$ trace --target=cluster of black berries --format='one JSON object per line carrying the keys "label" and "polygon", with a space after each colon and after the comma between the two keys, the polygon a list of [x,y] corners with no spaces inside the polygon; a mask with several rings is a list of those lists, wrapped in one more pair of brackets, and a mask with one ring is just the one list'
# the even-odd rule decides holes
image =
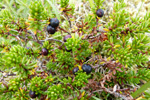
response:
{"label": "cluster of black berries", "polygon": [[[51,20],[50,18],[50,23],[47,27],[47,32],[50,34],[54,34],[56,31],[56,29],[59,25],[59,20],[56,18],[52,18]],[[48,54],[48,50],[46,48],[42,48],[42,53],[41,54],[45,56],[49,55]]]}
{"label": "cluster of black berries", "polygon": [[[92,68],[89,64],[85,64],[81,66],[83,67],[82,68],[83,72],[86,72],[88,74],[92,72]],[[75,67],[72,71],[72,72],[75,76],[75,73],[80,69],[77,67]]]}
{"label": "cluster of black berries", "polygon": [[59,25],[59,20],[56,18],[52,18],[51,20],[50,18],[50,23],[47,27],[47,32],[50,34],[54,34],[56,31],[56,29]]}

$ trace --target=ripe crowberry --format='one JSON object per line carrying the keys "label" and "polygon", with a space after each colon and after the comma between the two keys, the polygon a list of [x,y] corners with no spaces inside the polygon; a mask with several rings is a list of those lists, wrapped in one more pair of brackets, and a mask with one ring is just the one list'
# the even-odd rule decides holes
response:
{"label": "ripe crowberry", "polygon": [[87,61],[91,58],[91,54],[90,56],[86,57],[86,61]]}
{"label": "ripe crowberry", "polygon": [[92,69],[92,68],[89,64],[86,64],[82,65],[82,70],[88,74],[91,73]]}
{"label": "ripe crowberry", "polygon": [[102,17],[104,15],[104,11],[102,9],[98,9],[96,12],[96,13],[98,17]]}
{"label": "ripe crowberry", "polygon": [[33,49],[30,47],[26,47],[27,50]]}
{"label": "ripe crowberry", "polygon": [[37,96],[34,91],[31,91],[30,89],[29,96],[32,98],[36,98]]}
{"label": "ripe crowberry", "polygon": [[33,51],[31,47],[27,47],[25,48],[29,51]]}
{"label": "ripe crowberry", "polygon": [[42,48],[42,55],[46,56],[47,54],[48,56],[48,50],[46,48]]}
{"label": "ripe crowberry", "polygon": [[53,18],[51,19],[50,20],[50,25],[55,28],[56,27],[60,26],[59,25],[59,20],[57,18]]}
{"label": "ripe crowberry", "polygon": [[75,67],[72,71],[72,72],[75,76],[75,73],[80,69],[77,67]]}
{"label": "ripe crowberry", "polygon": [[72,50],[73,49],[68,50],[65,45],[65,49],[67,52],[71,52]]}
{"label": "ripe crowberry", "polygon": [[50,25],[48,25],[47,28],[47,32],[50,34],[54,34],[56,31],[56,29]]}
{"label": "ripe crowberry", "polygon": [[73,37],[71,35],[68,35],[64,36],[64,42],[66,42],[68,38],[69,38]]}

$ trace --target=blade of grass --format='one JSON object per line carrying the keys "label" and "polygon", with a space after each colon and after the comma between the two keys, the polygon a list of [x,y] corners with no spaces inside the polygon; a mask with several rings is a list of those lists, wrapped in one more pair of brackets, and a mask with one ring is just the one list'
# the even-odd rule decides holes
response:
{"label": "blade of grass", "polygon": [[16,0],[16,4],[17,3],[22,6],[17,10],[17,14],[25,18],[28,16],[29,10],[29,6],[26,5],[31,3],[30,2],[29,0],[25,0],[19,1],[21,0]]}
{"label": "blade of grass", "polygon": [[58,20],[60,21],[60,15],[58,10],[56,6],[49,0],[47,0],[47,1],[53,9],[54,12]]}
{"label": "blade of grass", "polygon": [[92,8],[94,8],[94,5],[93,0],[89,0],[90,6]]}
{"label": "blade of grass", "polygon": [[142,93],[149,88],[150,88],[150,81],[140,87],[138,90],[131,94],[131,95],[134,99],[140,95]]}
{"label": "blade of grass", "polygon": [[5,2],[8,10],[12,12],[15,17],[17,14],[13,7],[12,7],[10,2],[7,0]]}
{"label": "blade of grass", "polygon": [[16,1],[17,3],[28,8],[27,3],[26,5],[23,1],[17,0]]}

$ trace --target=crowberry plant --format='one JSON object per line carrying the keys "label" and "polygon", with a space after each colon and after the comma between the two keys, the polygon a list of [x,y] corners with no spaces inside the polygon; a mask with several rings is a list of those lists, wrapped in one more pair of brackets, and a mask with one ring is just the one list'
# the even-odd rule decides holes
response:
{"label": "crowberry plant", "polygon": [[102,99],[100,100],[115,99],[113,100],[121,99],[130,100],[134,99],[144,92],[143,99],[149,99],[150,75],[149,63],[150,49],[150,37],[148,36],[150,28],[150,14],[149,10],[142,18],[138,13],[134,16],[126,9],[127,5],[124,1],[118,0],[114,1],[112,10],[108,8],[112,8],[107,5],[108,0],[82,0],[78,1],[79,5],[76,5],[76,0],[34,0],[0,0],[0,75],[0,96],[1,100],[28,100],[32,98],[39,100],[94,100]]}

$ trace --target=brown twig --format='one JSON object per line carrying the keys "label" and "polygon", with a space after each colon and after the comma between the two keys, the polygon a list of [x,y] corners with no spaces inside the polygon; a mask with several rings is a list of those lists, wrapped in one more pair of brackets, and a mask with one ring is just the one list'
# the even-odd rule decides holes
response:
{"label": "brown twig", "polygon": [[24,40],[25,38],[19,35],[15,35],[10,33],[11,32],[6,32],[8,33],[4,33],[4,34],[15,37],[18,39],[18,37]]}
{"label": "brown twig", "polygon": [[38,40],[41,42],[52,40],[50,41],[56,41],[61,43],[64,44],[64,42],[63,41],[51,38],[48,38],[44,40]]}
{"label": "brown twig", "polygon": [[42,47],[42,44],[38,38],[36,34],[35,36],[36,40]]}
{"label": "brown twig", "polygon": [[8,85],[6,83],[2,82],[2,83],[7,89],[8,91]]}
{"label": "brown twig", "polygon": [[60,27],[58,28],[66,33],[71,34],[69,32],[64,29]]}
{"label": "brown twig", "polygon": [[72,28],[71,22],[70,19],[67,14],[65,14],[69,23],[70,28]]}
{"label": "brown twig", "polygon": [[133,100],[133,97],[129,95],[127,96],[121,95],[120,93],[111,91],[108,89],[104,87],[103,86],[103,90],[109,93],[115,95],[113,96],[119,97],[125,100]]}

